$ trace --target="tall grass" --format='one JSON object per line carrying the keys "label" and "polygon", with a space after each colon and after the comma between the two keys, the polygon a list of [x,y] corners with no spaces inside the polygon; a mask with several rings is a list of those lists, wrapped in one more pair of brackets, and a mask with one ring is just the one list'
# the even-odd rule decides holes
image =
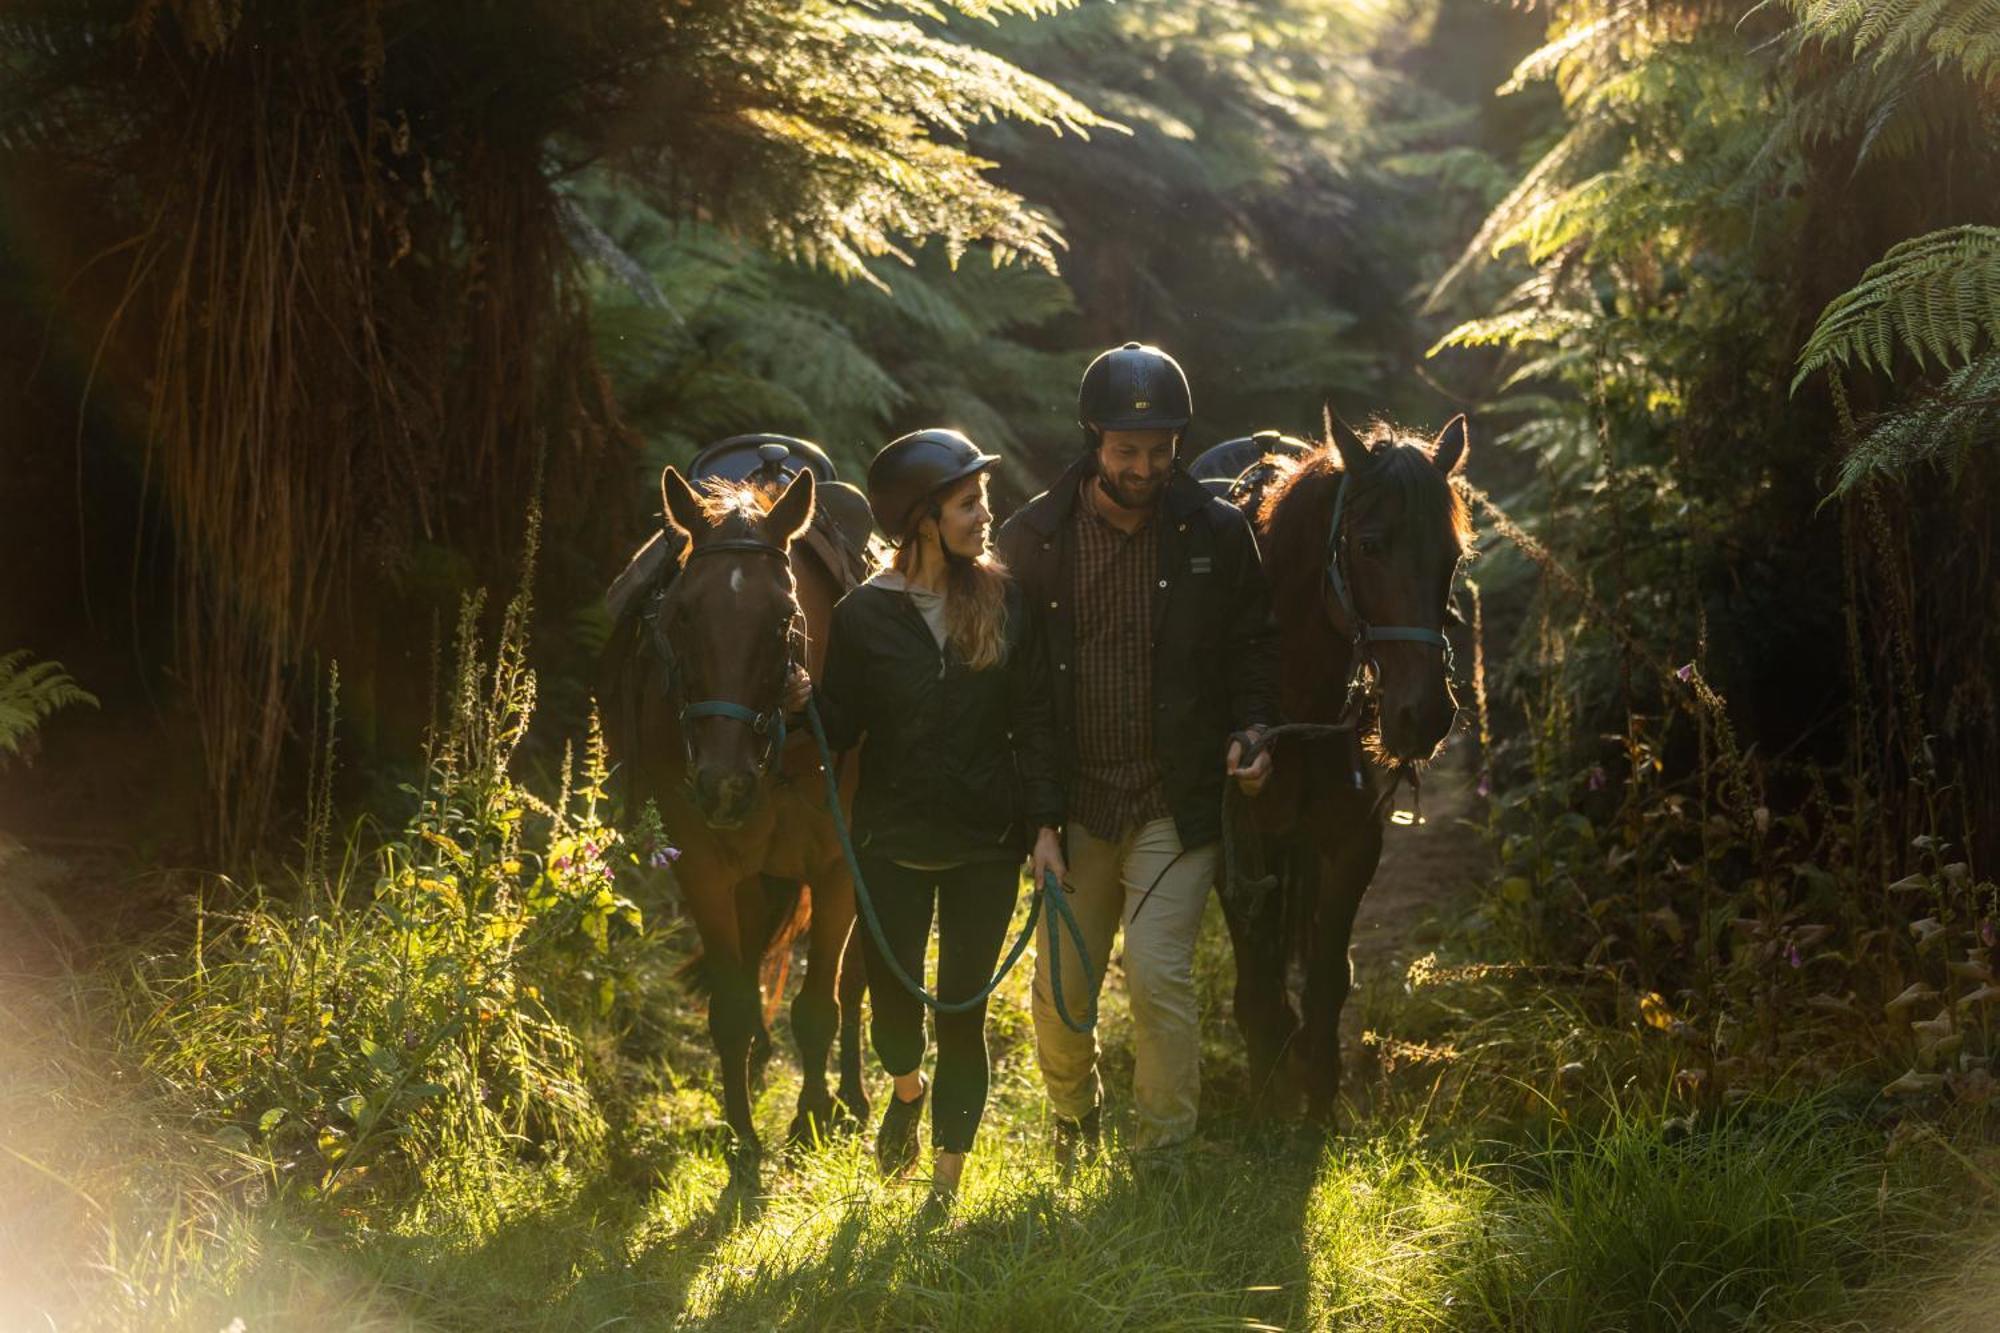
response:
{"label": "tall grass", "polygon": [[[672,1084],[630,1064],[592,1067],[612,1150],[482,1154],[441,1134],[428,1140],[429,1166],[369,1189],[265,1191],[277,1154],[261,1141],[244,1148],[187,1089],[114,1077],[130,1038],[85,1021],[112,998],[101,990],[11,1024],[0,1054],[43,1070],[26,1094],[12,1082],[0,1103],[9,1138],[48,1169],[29,1190],[41,1219],[66,1216],[65,1242],[36,1252],[67,1261],[38,1275],[31,1299],[122,1328],[427,1328],[1110,1328],[1657,1329],[1757,1327],[1838,1316],[1864,1291],[1944,1251],[1971,1210],[1953,1152],[1915,1139],[1895,1153],[1866,1102],[1835,1096],[1746,1104],[1716,1116],[1673,1116],[1633,1052],[1664,1036],[1612,1035],[1546,1057],[1583,1055],[1599,1076],[1559,1075],[1520,1112],[1540,1077],[1495,1072],[1578,1019],[1545,988],[1488,974],[1376,987],[1361,997],[1364,1024],[1451,1057],[1383,1057],[1371,1116],[1349,1137],[1327,1141],[1284,1126],[1254,1127],[1237,1115],[1241,1064],[1210,1060],[1203,1145],[1171,1161],[1135,1161],[1115,1145],[1127,1118],[1128,1012],[1114,982],[1106,1023],[1114,1151],[1066,1181],[1053,1172],[1017,977],[1002,992],[993,1105],[956,1216],[944,1226],[924,1217],[917,1188],[877,1180],[865,1144],[847,1140],[789,1159],[755,1195],[730,1189],[707,1068],[694,1046],[673,1050],[703,1081]],[[17,1139],[26,1100],[58,1096],[73,1112],[32,1146]],[[757,1110],[775,1133],[787,1112],[794,1076],[777,1065]],[[1217,1049],[1228,1048],[1224,1014],[1211,1003],[1204,1018]],[[1204,953],[1227,951],[1219,921],[1209,921]],[[662,964],[683,947],[668,938],[647,945]],[[671,1040],[699,1042],[691,1024]]]}

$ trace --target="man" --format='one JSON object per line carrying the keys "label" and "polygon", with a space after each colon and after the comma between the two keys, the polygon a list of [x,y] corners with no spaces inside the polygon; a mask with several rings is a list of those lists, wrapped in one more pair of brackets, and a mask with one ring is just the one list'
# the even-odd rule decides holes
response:
{"label": "man", "polygon": [[[1177,462],[1178,443],[1191,418],[1190,388],[1178,363],[1156,347],[1131,342],[1096,357],[1083,376],[1077,410],[1088,450],[1054,485],[1014,514],[998,535],[1002,556],[1044,620],[1060,771],[1066,793],[1068,889],[1088,947],[1088,971],[1065,937],[1062,965],[1066,1006],[1077,1017],[1091,1005],[1087,976],[1101,983],[1120,924],[1135,1033],[1139,1148],[1169,1148],[1193,1135],[1199,1097],[1199,1037],[1192,954],[1217,862],[1224,781],[1231,777],[1253,795],[1269,774],[1268,754],[1246,766],[1234,732],[1254,736],[1276,720],[1276,644],[1268,590],[1252,531],[1242,514],[1187,476]],[[1039,1061],[1056,1119],[1058,1157],[1066,1162],[1098,1143],[1100,1091],[1095,1036],[1067,1029],[1052,1004],[1049,919],[1041,923],[1033,1005]]]}

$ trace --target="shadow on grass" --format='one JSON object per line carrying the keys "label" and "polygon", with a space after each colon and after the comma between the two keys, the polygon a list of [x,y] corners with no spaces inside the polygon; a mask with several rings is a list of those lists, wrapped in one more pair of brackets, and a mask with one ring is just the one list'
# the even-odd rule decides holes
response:
{"label": "shadow on grass", "polygon": [[681,1322],[695,1328],[919,1327],[965,1329],[1068,1329],[1278,1326],[1294,1323],[1304,1305],[1308,1271],[1304,1227],[1315,1176],[1312,1156],[1288,1136],[1274,1139],[1260,1153],[1250,1144],[1200,1148],[1169,1160],[1136,1163],[1114,1157],[1060,1182],[1036,1149],[1010,1144],[987,1163],[950,1220],[940,1225],[924,1214],[921,1190],[868,1184],[830,1206],[793,1207],[781,1194],[762,1223],[732,1235],[692,1288]]}

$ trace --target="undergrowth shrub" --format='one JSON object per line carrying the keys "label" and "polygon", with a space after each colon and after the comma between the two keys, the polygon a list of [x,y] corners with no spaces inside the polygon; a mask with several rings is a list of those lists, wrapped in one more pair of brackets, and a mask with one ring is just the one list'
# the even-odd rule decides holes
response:
{"label": "undergrowth shrub", "polygon": [[509,1162],[591,1158],[603,1149],[607,1124],[589,1082],[579,1028],[609,1014],[629,982],[643,917],[613,881],[621,837],[608,821],[605,747],[594,721],[581,761],[565,750],[561,791],[546,801],[509,773],[535,704],[535,678],[525,663],[527,592],[508,606],[491,664],[480,656],[478,597],[462,605],[447,719],[428,744],[422,785],[405,787],[412,809],[404,827],[372,849],[350,838],[337,864],[331,854],[332,725],[337,715],[337,675],[331,680],[303,860],[293,892],[229,905],[197,904],[195,943],[144,958],[132,974],[129,1039],[152,1074],[189,1098],[212,1133],[268,1160],[268,1186],[304,1199],[423,1198],[432,1210],[456,1200],[490,1212],[490,1184]]}
{"label": "undergrowth shrub", "polygon": [[1739,1100],[1784,1078],[1822,1084],[1865,1068],[1880,1072],[1892,1097],[1942,1096],[1958,1107],[1982,1109],[1994,1096],[1995,945],[2000,943],[2000,888],[1975,873],[1964,850],[1945,837],[1953,793],[1939,785],[1917,789],[1930,826],[1903,848],[1884,846],[1887,801],[1857,774],[1738,748],[1723,700],[1706,684],[1699,660],[1670,673],[1684,689],[1656,715],[1632,714],[1622,732],[1588,736],[1589,665],[1572,656],[1573,633],[1547,632],[1531,648],[1536,678],[1515,693],[1525,725],[1498,753],[1505,770],[1486,825],[1501,865],[1472,927],[1495,937],[1493,952],[1596,979],[1590,987],[1639,1026],[1675,1044],[1675,1086],[1692,1100],[1711,1104]]}

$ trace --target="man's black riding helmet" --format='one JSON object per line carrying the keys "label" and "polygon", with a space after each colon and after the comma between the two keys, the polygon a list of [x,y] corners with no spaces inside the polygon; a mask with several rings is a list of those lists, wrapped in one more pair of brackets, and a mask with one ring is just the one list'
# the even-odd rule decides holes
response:
{"label": "man's black riding helmet", "polygon": [[1078,420],[1093,440],[1105,429],[1184,429],[1192,419],[1191,394],[1185,374],[1174,358],[1154,346],[1131,341],[1096,357],[1084,373],[1078,396]]}
{"label": "man's black riding helmet", "polygon": [[867,476],[867,496],[878,529],[893,542],[901,543],[924,515],[921,506],[940,491],[999,462],[998,456],[981,452],[962,432],[946,429],[925,429],[901,437],[888,444],[872,459]]}

